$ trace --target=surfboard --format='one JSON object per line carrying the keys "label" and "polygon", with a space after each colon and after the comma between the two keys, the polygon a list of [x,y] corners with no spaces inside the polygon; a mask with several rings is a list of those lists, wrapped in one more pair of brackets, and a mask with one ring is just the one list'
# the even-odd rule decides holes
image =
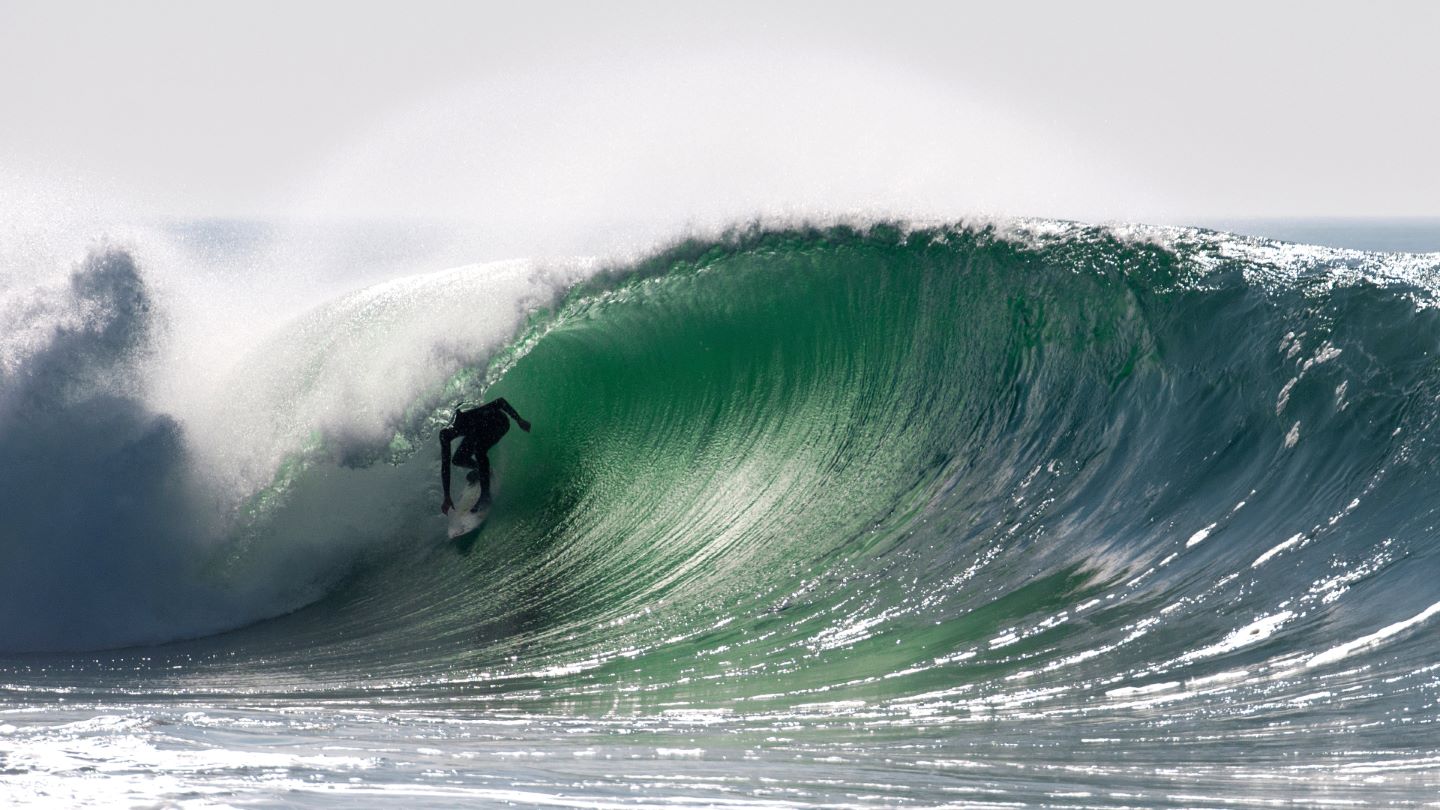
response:
{"label": "surfboard", "polygon": [[483,524],[489,512],[489,504],[474,509],[480,497],[481,489],[476,483],[467,486],[448,516],[447,536],[452,540],[463,537],[478,530]]}

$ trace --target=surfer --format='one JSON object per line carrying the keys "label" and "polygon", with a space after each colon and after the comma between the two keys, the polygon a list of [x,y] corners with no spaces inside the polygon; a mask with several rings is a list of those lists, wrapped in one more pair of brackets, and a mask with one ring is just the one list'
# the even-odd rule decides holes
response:
{"label": "surfer", "polygon": [[444,498],[441,512],[447,514],[454,506],[450,493],[450,467],[451,463],[450,444],[457,435],[463,438],[453,457],[453,464],[470,469],[466,482],[474,483],[478,480],[481,487],[481,497],[470,511],[475,512],[490,502],[490,468],[487,453],[509,429],[509,418],[513,418],[523,431],[529,432],[531,427],[503,397],[470,410],[457,410],[451,426],[441,430],[439,436],[441,444],[441,475]]}

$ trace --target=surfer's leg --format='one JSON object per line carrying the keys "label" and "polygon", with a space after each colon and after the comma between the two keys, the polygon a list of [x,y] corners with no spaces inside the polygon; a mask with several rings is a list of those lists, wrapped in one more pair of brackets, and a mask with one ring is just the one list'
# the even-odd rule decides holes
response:
{"label": "surfer's leg", "polygon": [[474,459],[474,447],[468,442],[462,442],[455,452],[452,458],[452,463],[456,466],[471,468],[476,466]]}
{"label": "surfer's leg", "polygon": [[478,480],[481,487],[481,494],[469,511],[474,514],[491,503],[490,486],[490,468],[487,455],[483,450],[475,455],[476,467],[467,477],[471,484]]}
{"label": "surfer's leg", "polygon": [[480,503],[490,501],[490,466],[487,453],[482,451],[476,454],[476,465],[475,472],[477,475],[481,488]]}
{"label": "surfer's leg", "polygon": [[471,469],[466,477],[467,483],[475,483],[479,475],[477,469],[478,465],[477,458],[484,458],[483,452],[478,452],[476,444],[467,437],[459,446],[455,452],[452,461],[453,465]]}
{"label": "surfer's leg", "polygon": [[501,414],[496,413],[497,419],[486,424],[484,431],[475,436],[472,453],[474,461],[474,469],[466,478],[473,484],[477,479],[481,485],[482,493],[476,507],[490,502],[490,464],[488,458],[488,453],[505,433],[509,426],[508,420]]}

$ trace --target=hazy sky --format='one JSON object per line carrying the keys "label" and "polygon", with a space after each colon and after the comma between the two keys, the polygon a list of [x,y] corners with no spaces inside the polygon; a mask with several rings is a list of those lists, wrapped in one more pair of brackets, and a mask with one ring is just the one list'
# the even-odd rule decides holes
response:
{"label": "hazy sky", "polygon": [[756,213],[877,210],[952,216],[999,213],[1178,222],[1235,216],[1440,216],[1440,3],[778,3],[580,3],[0,2],[0,205],[81,199],[132,215],[277,216],[416,215],[569,224],[634,218],[697,221]]}

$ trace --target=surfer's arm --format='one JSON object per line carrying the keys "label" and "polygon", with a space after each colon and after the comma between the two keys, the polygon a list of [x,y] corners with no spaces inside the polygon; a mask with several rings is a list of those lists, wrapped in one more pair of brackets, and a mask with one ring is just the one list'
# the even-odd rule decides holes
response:
{"label": "surfer's arm", "polygon": [[503,398],[497,398],[492,404],[502,410],[518,424],[522,430],[529,432],[531,427],[530,423],[523,419],[513,407]]}
{"label": "surfer's arm", "polygon": [[441,454],[441,468],[442,490],[444,498],[442,505],[442,513],[447,513],[454,506],[450,496],[450,475],[451,471],[450,446],[451,442],[457,434],[456,430],[447,427],[440,432]]}

